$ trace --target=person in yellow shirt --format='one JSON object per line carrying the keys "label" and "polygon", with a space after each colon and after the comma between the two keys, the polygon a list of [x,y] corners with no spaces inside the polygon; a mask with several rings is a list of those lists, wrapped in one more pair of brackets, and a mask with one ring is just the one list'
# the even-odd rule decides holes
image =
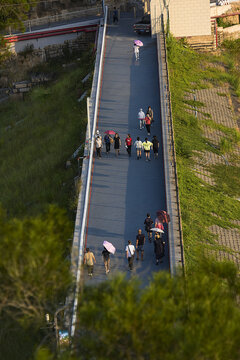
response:
{"label": "person in yellow shirt", "polygon": [[153,146],[153,143],[149,141],[148,142],[148,138],[145,138],[145,140],[142,144],[142,146],[143,146],[146,158],[146,161],[151,161],[150,156],[150,150]]}

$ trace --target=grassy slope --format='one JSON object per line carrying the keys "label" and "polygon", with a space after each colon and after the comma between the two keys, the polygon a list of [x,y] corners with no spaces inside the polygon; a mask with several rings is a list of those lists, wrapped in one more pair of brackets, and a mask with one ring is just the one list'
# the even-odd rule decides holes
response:
{"label": "grassy slope", "polygon": [[[204,249],[219,250],[219,245],[215,242],[213,234],[208,229],[209,225],[216,224],[223,227],[237,227],[230,222],[240,218],[240,209],[239,202],[231,196],[240,196],[239,168],[235,166],[228,167],[223,165],[215,167],[212,171],[217,183],[214,187],[206,184],[195,175],[192,169],[193,163],[193,153],[196,157],[195,151],[215,151],[220,154],[222,149],[216,150],[209,146],[209,142],[202,134],[200,122],[186,110],[188,103],[184,98],[186,93],[208,86],[216,86],[227,82],[234,86],[237,93],[239,84],[236,81],[236,73],[227,72],[223,72],[217,69],[212,63],[222,63],[223,61],[227,64],[231,56],[225,54],[225,57],[217,58],[215,56],[199,54],[185,46],[171,37],[168,37],[168,59],[170,70],[170,80],[175,133],[180,194],[186,260],[188,267],[194,266],[197,262],[199,249]],[[239,141],[239,134],[234,130],[222,127],[228,141],[235,144]],[[206,122],[211,123],[212,127],[218,127],[206,114]],[[229,186],[230,183],[234,183],[234,187]],[[201,108],[201,104],[195,104]],[[221,186],[224,182],[224,188]]]}
{"label": "grassy slope", "polygon": [[[49,86],[42,86],[34,88],[24,101],[12,101],[0,105],[0,156],[1,160],[0,167],[0,186],[1,190],[0,201],[5,209],[7,209],[10,216],[17,216],[34,215],[40,212],[51,202],[67,209],[71,208],[72,204],[74,185],[73,179],[77,174],[77,165],[75,161],[72,167],[66,170],[65,166],[66,162],[85,139],[86,113],[86,101],[77,102],[80,93],[84,90],[81,81],[92,68],[92,62],[87,55],[78,64],[77,68],[63,68],[60,63],[51,64],[49,68],[57,74],[57,80]],[[91,79],[84,88],[90,89]]]}

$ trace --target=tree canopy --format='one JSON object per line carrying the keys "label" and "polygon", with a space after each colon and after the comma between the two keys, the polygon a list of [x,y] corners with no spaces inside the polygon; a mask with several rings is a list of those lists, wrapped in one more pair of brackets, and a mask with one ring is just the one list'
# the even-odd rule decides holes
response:
{"label": "tree canopy", "polygon": [[[74,359],[96,359],[100,360],[121,359],[154,360],[158,359],[171,360],[227,360],[239,359],[240,343],[239,325],[240,321],[240,311],[237,299],[240,291],[240,284],[236,267],[230,263],[218,263],[214,261],[204,263],[192,274],[185,278],[179,275],[173,278],[167,273],[160,272],[156,274],[148,287],[142,288],[140,282],[136,279],[128,281],[121,275],[110,281],[105,282],[96,287],[85,287],[80,303],[77,330],[73,345],[75,355]],[[35,359],[42,360],[51,359],[51,355],[44,350],[38,353]],[[73,359],[69,354],[65,353],[63,359]]]}
{"label": "tree canopy", "polygon": [[27,17],[27,15],[30,9],[30,7],[37,3],[37,1],[31,0],[0,0],[0,30],[5,30],[8,26],[12,26],[16,28],[21,27],[22,25],[22,21],[24,21]]}
{"label": "tree canopy", "polygon": [[46,312],[52,314],[59,306],[59,301],[65,299],[66,293],[71,283],[71,279],[69,270],[70,264],[66,258],[67,252],[67,241],[71,234],[71,225],[63,211],[54,206],[50,206],[48,211],[43,215],[33,218],[7,220],[3,210],[1,210],[0,217],[0,251],[1,255],[0,260],[0,315],[6,313],[16,319],[42,321]]}

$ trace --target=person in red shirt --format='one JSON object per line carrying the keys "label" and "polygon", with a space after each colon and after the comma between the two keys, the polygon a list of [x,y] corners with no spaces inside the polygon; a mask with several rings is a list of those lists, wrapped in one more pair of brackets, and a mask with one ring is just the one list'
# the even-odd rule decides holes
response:
{"label": "person in red shirt", "polygon": [[150,134],[151,120],[151,118],[149,114],[147,114],[145,118],[145,123],[148,134],[149,136]]}
{"label": "person in red shirt", "polygon": [[126,139],[125,138],[125,143],[126,149],[130,158],[131,154],[132,140],[132,139],[130,135],[129,133]]}

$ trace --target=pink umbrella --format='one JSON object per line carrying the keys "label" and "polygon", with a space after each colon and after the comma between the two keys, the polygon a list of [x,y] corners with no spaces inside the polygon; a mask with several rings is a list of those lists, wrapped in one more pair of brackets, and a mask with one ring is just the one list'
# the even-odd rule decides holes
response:
{"label": "pink umbrella", "polygon": [[115,135],[115,131],[111,130],[106,130],[108,131],[103,132],[109,135]]}
{"label": "pink umbrella", "polygon": [[103,245],[107,251],[108,250],[111,254],[114,254],[116,250],[116,249],[110,242],[106,241],[105,242],[104,240]]}
{"label": "pink umbrella", "polygon": [[136,40],[135,39],[134,44],[141,47],[142,45],[143,47],[143,43],[139,40]]}

